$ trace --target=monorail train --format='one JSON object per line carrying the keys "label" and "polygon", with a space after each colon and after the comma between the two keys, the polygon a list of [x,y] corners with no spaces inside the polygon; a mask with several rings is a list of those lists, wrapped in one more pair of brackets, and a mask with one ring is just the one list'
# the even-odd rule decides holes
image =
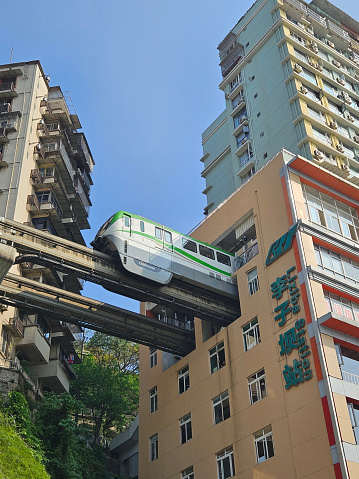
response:
{"label": "monorail train", "polygon": [[179,278],[206,288],[214,289],[231,296],[238,294],[236,283],[231,277],[234,270],[234,256],[220,249],[179,233],[164,226],[142,217],[122,211],[118,211],[100,229],[92,243],[94,249],[108,253],[118,253],[122,266],[126,271],[161,284],[166,284],[170,282],[172,277]]}

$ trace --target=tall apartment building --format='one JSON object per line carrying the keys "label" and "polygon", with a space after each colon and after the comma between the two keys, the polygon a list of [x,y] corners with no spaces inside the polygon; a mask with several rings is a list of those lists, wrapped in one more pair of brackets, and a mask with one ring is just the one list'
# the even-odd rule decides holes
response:
{"label": "tall apartment building", "polygon": [[321,164],[358,185],[359,170],[356,158],[359,154],[359,23],[326,0],[314,0],[309,5],[299,0],[257,0],[218,46],[223,79],[219,87],[224,92],[226,108],[207,129],[202,136],[204,169],[202,175],[206,181],[206,187],[203,192],[207,197],[206,215],[212,211],[225,199],[271,158],[282,147]]}
{"label": "tall apartment building", "polygon": [[[0,65],[0,216],[11,219],[28,226],[83,244],[82,229],[89,228],[88,218],[90,205],[89,193],[92,182],[91,175],[94,162],[84,134],[80,131],[81,125],[69,95],[58,86],[49,86],[49,77],[45,75],[39,61]],[[81,330],[67,323],[55,321],[41,315],[32,315],[10,307],[2,310],[0,323],[1,345],[0,354],[1,382],[11,387],[23,375],[36,391],[51,390],[59,393],[69,389],[69,380],[75,376],[71,364],[80,361],[72,344]],[[76,278],[35,264],[23,263],[12,268],[14,272],[41,282],[78,292],[82,289],[82,283]]]}
{"label": "tall apartment building", "polygon": [[[334,479],[359,477],[359,192],[358,184],[359,98],[358,38],[359,24],[327,1],[315,0],[309,5],[297,0],[265,0],[256,2],[219,46],[226,104],[226,109],[204,133],[204,173],[208,202],[206,218],[192,234],[196,238],[236,254],[234,277],[239,285],[240,317],[222,330],[195,318],[196,348],[184,358],[170,360],[167,353],[140,347],[140,380],[139,477],[143,479],[218,479],[237,478]],[[154,305],[147,303],[142,308],[150,315]]]}

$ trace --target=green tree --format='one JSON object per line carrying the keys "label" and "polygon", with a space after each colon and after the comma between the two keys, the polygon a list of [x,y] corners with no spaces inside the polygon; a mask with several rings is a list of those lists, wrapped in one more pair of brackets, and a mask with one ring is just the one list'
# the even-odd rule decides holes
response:
{"label": "green tree", "polygon": [[75,398],[83,403],[84,407],[82,412],[86,420],[90,420],[93,425],[93,430],[94,442],[98,441],[101,436],[108,438],[112,437],[116,434],[133,419],[138,409],[138,396],[139,392],[138,375],[121,371],[116,364],[108,365],[103,358],[99,361],[92,354],[84,357],[82,364],[74,367],[79,378],[71,383],[71,392]]}
{"label": "green tree", "polygon": [[91,338],[85,343],[85,347],[96,359],[99,364],[116,367],[121,371],[136,374],[139,372],[139,348],[138,344],[119,338],[95,332]]}

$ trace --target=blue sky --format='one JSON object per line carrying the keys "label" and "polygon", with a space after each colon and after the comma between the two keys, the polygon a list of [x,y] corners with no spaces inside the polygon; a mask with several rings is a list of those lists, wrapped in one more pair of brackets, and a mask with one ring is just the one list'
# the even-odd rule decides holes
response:
{"label": "blue sky", "polygon": [[[252,4],[252,0],[228,0],[224,2],[211,0],[182,1],[148,0],[117,1],[81,0],[50,2],[19,0],[2,20],[1,63],[8,63],[13,44],[13,62],[17,62],[39,59],[46,74],[51,76],[51,85],[59,85],[70,93],[95,160],[91,198],[93,204],[90,215],[91,230],[83,232],[88,244],[103,222],[117,210],[126,210],[160,222],[174,229],[186,233],[202,220],[206,198],[201,192],[206,186],[200,175],[203,164],[198,160],[202,157],[201,134],[224,108],[224,95],[217,87],[221,79],[217,45]],[[90,285],[85,290],[86,295],[138,311],[137,303],[108,293],[101,288]],[[336,0],[334,4],[359,20],[359,5],[349,0]]]}

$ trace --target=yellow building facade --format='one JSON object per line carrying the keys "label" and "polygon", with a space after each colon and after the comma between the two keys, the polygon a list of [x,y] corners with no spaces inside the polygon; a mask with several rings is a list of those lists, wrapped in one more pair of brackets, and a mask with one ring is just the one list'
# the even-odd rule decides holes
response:
{"label": "yellow building facade", "polygon": [[140,438],[139,475],[140,479],[205,478],[324,478],[359,477],[358,434],[356,420],[359,403],[359,343],[358,339],[359,297],[357,272],[359,251],[357,245],[359,191],[352,183],[305,159],[283,150],[210,214],[191,236],[219,247],[234,231],[240,244],[250,239],[251,248],[244,246],[238,256],[236,273],[241,311],[239,318],[223,329],[209,328],[205,321],[195,320],[196,349],[167,368],[164,354],[142,346],[140,360]]}

